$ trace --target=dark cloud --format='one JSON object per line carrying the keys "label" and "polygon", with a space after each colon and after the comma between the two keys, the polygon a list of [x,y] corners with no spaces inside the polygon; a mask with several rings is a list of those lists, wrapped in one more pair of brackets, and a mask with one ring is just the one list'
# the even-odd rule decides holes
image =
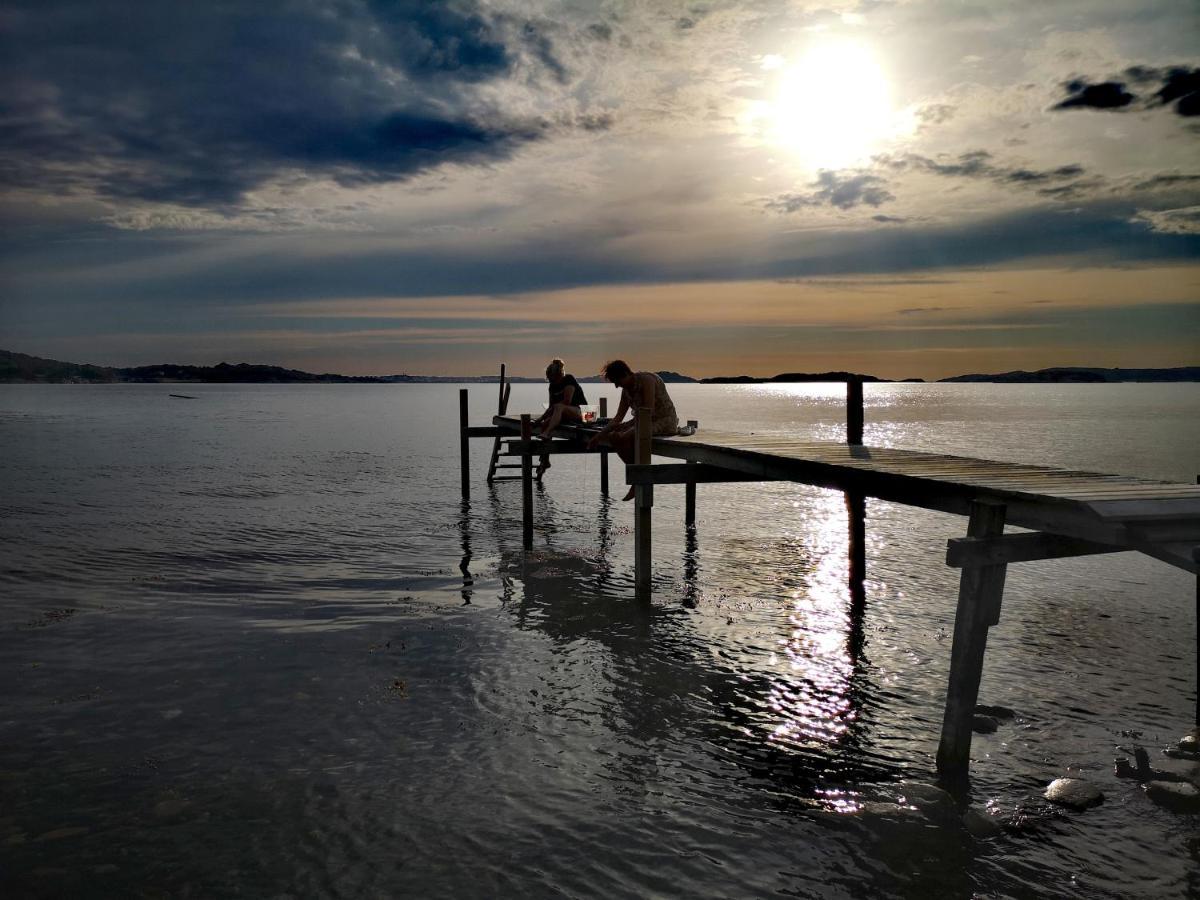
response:
{"label": "dark cloud", "polygon": [[1165,105],[1174,102],[1177,114],[1188,117],[1200,115],[1200,69],[1173,68],[1167,72],[1162,86],[1155,96],[1158,102]]}
{"label": "dark cloud", "polygon": [[988,151],[977,150],[964,153],[953,159],[936,159],[917,154],[896,154],[877,157],[876,162],[885,168],[894,171],[921,171],[944,177],[986,180],[1000,185],[1037,188],[1039,193],[1045,196],[1078,196],[1094,190],[1102,183],[1097,179],[1085,178],[1086,170],[1080,164],[1070,164],[1042,170],[999,164]]}
{"label": "dark cloud", "polygon": [[907,217],[902,217],[880,214],[876,214],[871,217],[873,221],[891,224],[901,224],[911,221],[911,218]]}
{"label": "dark cloud", "polygon": [[500,159],[544,135],[546,126],[498,107],[482,89],[514,77],[569,78],[549,37],[539,29],[492,14],[476,2],[430,3],[419,0],[308,0],[264,13],[258,4],[146,4],[128,0],[75,2],[9,4],[0,50],[5,60],[5,92],[0,104],[0,185],[218,208],[236,205],[246,192],[280,175],[331,178],[345,184],[398,180],[446,162],[477,163]]}
{"label": "dark cloud", "polygon": [[[1123,80],[1114,79],[1098,83],[1091,83],[1082,79],[1076,79],[1063,84],[1069,96],[1051,108],[1057,110],[1080,108],[1114,111],[1160,107],[1174,104],[1175,113],[1186,118],[1200,115],[1200,68],[1176,67],[1160,68],[1136,65],[1123,70]],[[1139,90],[1159,84],[1159,89],[1149,96],[1136,95],[1127,89],[1127,81],[1137,85]]]}
{"label": "dark cloud", "polygon": [[1097,84],[1089,84],[1079,81],[1071,81],[1064,86],[1071,96],[1052,107],[1056,109],[1085,108],[1104,109],[1117,109],[1127,107],[1134,102],[1136,96],[1126,90],[1124,84],[1117,82],[1105,82]]}
{"label": "dark cloud", "polygon": [[898,315],[909,315],[948,311],[964,308],[960,306],[931,306],[929,307],[918,307],[902,308],[897,310]]}
{"label": "dark cloud", "polygon": [[806,207],[829,206],[844,210],[864,205],[877,207],[895,198],[887,189],[885,181],[878,176],[863,172],[844,175],[838,172],[822,170],[811,186],[817,189],[807,194],[794,193],[781,195],[768,201],[766,207],[780,212],[791,213]]}
{"label": "dark cloud", "polygon": [[1134,184],[1134,189],[1151,191],[1200,185],[1200,175],[1194,174],[1168,173],[1162,173]]}
{"label": "dark cloud", "polygon": [[611,26],[605,23],[594,23],[588,25],[585,30],[588,36],[596,40],[606,42],[611,40],[613,32]]}

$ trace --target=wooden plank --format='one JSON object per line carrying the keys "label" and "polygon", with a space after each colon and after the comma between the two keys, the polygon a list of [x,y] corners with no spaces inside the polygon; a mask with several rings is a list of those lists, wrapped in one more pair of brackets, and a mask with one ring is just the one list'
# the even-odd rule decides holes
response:
{"label": "wooden plank", "polygon": [[534,455],[568,455],[597,454],[602,452],[598,449],[590,449],[585,445],[572,442],[558,441],[531,440],[528,445],[518,439],[508,443],[500,455],[506,457],[521,456],[528,452]]}
{"label": "wooden plank", "polygon": [[494,426],[470,426],[466,429],[468,438],[477,438],[498,437],[507,433],[506,431]]}
{"label": "wooden plank", "polygon": [[1086,505],[1103,520],[1127,522],[1148,519],[1187,519],[1200,518],[1200,498],[1182,498],[1178,499],[1148,500],[1113,500],[1093,502]]}
{"label": "wooden plank", "polygon": [[[969,765],[973,715],[977,701],[989,628],[998,622],[1006,572],[1005,564],[963,568],[961,573],[958,603],[955,617],[949,681],[941,736],[936,759],[937,770],[942,777],[950,781],[965,781]],[[1003,505],[980,502],[972,505],[968,528],[968,537],[980,539],[996,538],[1003,533],[1006,511]]]}
{"label": "wooden plank", "polygon": [[1006,534],[990,538],[978,538],[970,537],[950,539],[947,544],[946,564],[951,567],[962,568],[1002,564],[1085,555],[1120,552],[1129,548],[1082,540],[1054,534],[1034,532],[1030,533]]}
{"label": "wooden plank", "polygon": [[719,467],[690,462],[682,464],[640,465],[636,464],[626,466],[626,484],[631,485],[707,483],[759,481],[775,480]]}

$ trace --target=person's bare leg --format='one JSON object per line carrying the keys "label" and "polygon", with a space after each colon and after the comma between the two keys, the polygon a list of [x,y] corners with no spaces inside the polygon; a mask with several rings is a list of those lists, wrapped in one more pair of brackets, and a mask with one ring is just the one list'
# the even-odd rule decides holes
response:
{"label": "person's bare leg", "polygon": [[[612,442],[613,449],[626,465],[633,464],[635,459],[634,454],[634,445],[635,437],[633,427],[623,429],[613,435]],[[627,501],[633,500],[635,493],[635,489],[632,485],[622,500]]]}
{"label": "person's bare leg", "polygon": [[543,425],[541,433],[543,437],[549,437],[553,431],[560,423],[563,416],[564,404],[559,403],[554,405],[549,411],[548,416]]}
{"label": "person's bare leg", "polygon": [[557,427],[565,420],[569,422],[580,422],[582,418],[579,408],[562,404],[555,404],[542,430],[543,437],[550,437],[553,431]]}

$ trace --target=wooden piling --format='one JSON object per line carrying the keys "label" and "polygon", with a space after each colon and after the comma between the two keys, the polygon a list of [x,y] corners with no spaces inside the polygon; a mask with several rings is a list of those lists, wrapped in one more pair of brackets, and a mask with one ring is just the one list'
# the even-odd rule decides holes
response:
{"label": "wooden piling", "polygon": [[464,500],[470,500],[469,459],[469,441],[468,430],[469,426],[468,405],[468,388],[459,390],[460,449],[461,485],[461,493]]}
{"label": "wooden piling", "polygon": [[[690,527],[695,525],[696,515],[696,482],[690,479],[685,486],[685,525]],[[688,425],[695,429],[698,425],[698,420],[688,420]],[[695,460],[688,460],[689,465],[696,465]]]}
{"label": "wooden piling", "polygon": [[[635,526],[634,530],[635,552],[635,593],[639,600],[648,602],[651,594],[651,572],[653,484],[640,484],[635,487]],[[647,466],[651,461],[652,421],[650,408],[640,406],[635,415],[634,463]]]}
{"label": "wooden piling", "polygon": [[852,612],[865,606],[866,540],[865,520],[866,506],[866,497],[862,492],[848,491],[844,494],[848,520],[848,578]]}
{"label": "wooden piling", "polygon": [[[609,451],[602,448],[600,456],[600,486],[602,496],[607,497],[609,494]],[[599,398],[599,414],[600,418],[608,418],[608,401],[606,397]]]}
{"label": "wooden piling", "polygon": [[[963,782],[968,775],[974,711],[977,702],[989,627],[998,623],[1007,565],[1003,563],[968,567],[962,570],[955,621],[949,680],[941,738],[937,754],[937,771],[942,778],[952,782]],[[968,536],[975,538],[997,537],[1003,533],[1006,511],[1005,505],[992,501],[975,501],[970,504]]]}
{"label": "wooden piling", "polygon": [[[685,483],[685,525],[690,527],[695,525],[696,517],[696,481],[690,480]],[[690,460],[686,462],[690,466],[697,465],[696,461]]]}
{"label": "wooden piling", "polygon": [[521,414],[520,420],[521,426],[521,439],[523,443],[521,458],[522,508],[522,524],[523,548],[528,551],[533,548],[533,474],[532,453],[530,449],[530,443],[532,439],[532,427],[530,414]]}
{"label": "wooden piling", "polygon": [[847,396],[846,411],[847,432],[846,441],[848,445],[861,445],[863,441],[864,414],[863,409],[863,383],[861,379],[851,378],[846,381]]}

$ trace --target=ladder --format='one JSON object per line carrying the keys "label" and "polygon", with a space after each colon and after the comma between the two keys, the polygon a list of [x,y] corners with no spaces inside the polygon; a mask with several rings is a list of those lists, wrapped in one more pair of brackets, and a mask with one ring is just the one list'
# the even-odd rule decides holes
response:
{"label": "ladder", "polygon": [[[487,483],[491,484],[496,481],[513,480],[519,480],[521,475],[497,475],[497,470],[510,469],[521,469],[521,463],[499,463],[502,438],[498,436],[494,439],[487,477]],[[511,389],[511,383],[506,381],[506,367],[502,363],[500,370],[498,405],[498,415],[506,415]]]}

